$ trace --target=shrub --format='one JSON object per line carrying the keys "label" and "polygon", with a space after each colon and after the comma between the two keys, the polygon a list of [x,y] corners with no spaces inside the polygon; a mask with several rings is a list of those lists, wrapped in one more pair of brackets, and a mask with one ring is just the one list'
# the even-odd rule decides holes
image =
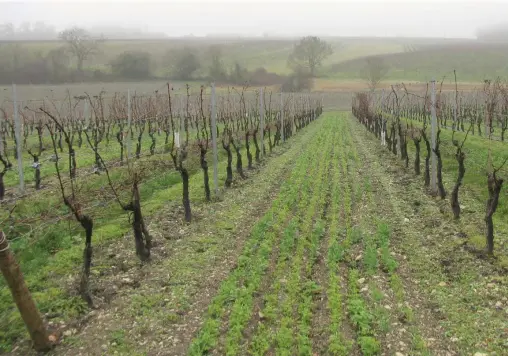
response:
{"label": "shrub", "polygon": [[151,75],[151,58],[150,54],[146,52],[136,51],[130,52],[125,52],[119,55],[110,63],[113,75],[123,78],[136,79],[148,79]]}

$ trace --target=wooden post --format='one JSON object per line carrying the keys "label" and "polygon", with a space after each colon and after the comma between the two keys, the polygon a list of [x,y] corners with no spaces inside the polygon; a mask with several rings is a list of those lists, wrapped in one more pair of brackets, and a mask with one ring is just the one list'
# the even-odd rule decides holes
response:
{"label": "wooden post", "polygon": [[263,88],[260,88],[260,106],[259,110],[260,114],[260,124],[261,128],[260,130],[261,156],[264,157],[264,130],[265,126],[264,121],[264,93]]}
{"label": "wooden post", "polygon": [[46,329],[38,310],[24,281],[24,278],[11,250],[8,242],[3,232],[0,230],[0,269],[11,291],[12,295],[33,342],[35,350],[40,351],[45,351],[50,350],[51,346]]}
{"label": "wooden post", "polygon": [[130,90],[128,90],[127,95],[128,116],[127,133],[126,141],[127,151],[127,160],[128,164],[131,157],[131,136],[130,136],[132,120],[132,116],[131,97]]}
{"label": "wooden post", "polygon": [[[437,132],[437,125],[436,102],[436,94],[435,85],[436,81],[433,79],[431,82],[431,144],[432,150],[436,148]],[[431,154],[431,189],[433,194],[437,194],[437,158],[436,154],[432,151]]]}
{"label": "wooden post", "polygon": [[18,112],[18,106],[17,97],[16,86],[14,83],[12,87],[13,95],[14,114],[15,128],[15,134],[17,146],[16,147],[18,165],[19,183],[19,189],[21,194],[23,194],[25,189],[24,182],[24,177],[22,157],[22,151],[21,132],[22,128],[21,123]]}
{"label": "wooden post", "polygon": [[281,90],[280,97],[280,111],[281,127],[281,131],[282,141],[285,142],[284,123],[284,104],[283,93]]}
{"label": "wooden post", "polygon": [[211,127],[213,155],[213,168],[214,190],[217,197],[219,193],[218,182],[218,161],[217,138],[217,131],[216,120],[217,116],[216,107],[216,102],[215,83],[211,83]]}

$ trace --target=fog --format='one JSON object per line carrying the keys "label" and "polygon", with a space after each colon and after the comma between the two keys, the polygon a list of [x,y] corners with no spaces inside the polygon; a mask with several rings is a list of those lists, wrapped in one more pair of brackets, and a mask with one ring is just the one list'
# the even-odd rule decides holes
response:
{"label": "fog", "polygon": [[388,36],[425,37],[474,38],[478,28],[504,22],[508,10],[508,4],[504,2],[408,1],[401,2],[363,1],[348,2],[342,1],[248,1],[189,1],[182,2],[173,1],[155,2],[133,1],[128,2],[116,1],[99,2],[89,1],[68,1],[50,2],[44,1],[0,2],[0,23],[11,23],[17,27],[27,22],[33,23],[42,21],[55,27],[57,31],[75,25],[87,28],[121,27],[138,29],[143,31],[164,33],[169,36],[234,34],[245,36],[275,35],[280,36],[297,36],[309,34],[324,36]]}

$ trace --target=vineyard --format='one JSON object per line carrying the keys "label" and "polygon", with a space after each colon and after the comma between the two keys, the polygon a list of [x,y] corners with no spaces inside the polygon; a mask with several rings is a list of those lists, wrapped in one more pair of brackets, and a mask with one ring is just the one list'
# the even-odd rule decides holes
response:
{"label": "vineyard", "polygon": [[[485,244],[488,255],[492,255],[494,251],[494,215],[498,210],[499,224],[503,227],[508,212],[505,198],[506,192],[503,188],[503,178],[508,171],[506,165],[508,158],[505,142],[505,134],[508,127],[508,89],[498,80],[494,82],[487,81],[481,91],[461,93],[457,90],[453,93],[436,92],[435,82],[423,92],[410,92],[403,84],[392,90],[387,97],[369,97],[365,94],[357,94],[354,101],[353,113],[365,126],[381,140],[381,144],[405,162],[405,167],[409,168],[411,155],[414,175],[423,174],[425,187],[429,188],[430,194],[439,196],[443,201],[448,195],[451,211],[455,220],[460,220],[463,209],[460,198],[463,189],[473,193],[480,203],[487,202],[484,218],[486,223]],[[446,189],[443,171],[455,175],[451,189]],[[499,243],[499,248],[504,255],[507,243],[502,239]],[[425,169],[421,172],[421,160]],[[502,259],[505,267],[507,260]],[[465,213],[472,213],[469,208]],[[465,220],[471,220],[469,215]],[[484,229],[478,229],[477,234]]]}
{"label": "vineyard", "polygon": [[[175,223],[191,223],[194,217],[191,202],[222,201],[223,188],[233,188],[256,173],[265,159],[321,113],[320,99],[309,95],[283,95],[245,89],[231,90],[226,93],[206,93],[204,87],[197,93],[191,93],[188,85],[185,93],[175,93],[169,85],[147,96],[116,94],[109,98],[102,93],[94,96],[68,97],[60,101],[53,99],[24,102],[4,102],[1,109],[1,160],[3,167],[0,177],[1,221],[11,249],[21,262],[24,275],[42,311],[58,317],[75,317],[94,304],[94,278],[108,272],[109,267],[95,264],[93,255],[100,254],[100,246],[131,231],[134,236],[132,246],[138,261],[145,262],[151,260],[151,250],[159,243],[144,219],[170,202],[182,202],[171,211]],[[2,346],[6,347],[23,333],[23,325],[7,288],[2,288]],[[164,231],[162,238],[176,238],[173,231]]]}
{"label": "vineyard", "polygon": [[[203,88],[197,93],[162,88],[148,96],[130,95],[69,97],[59,103],[49,100],[2,106],[3,228],[39,310],[55,355],[398,355],[502,355],[508,346],[508,247],[506,240],[507,192],[502,180],[508,175],[505,135],[508,109],[508,90],[499,82],[491,82],[478,92],[441,92],[439,83],[411,91],[401,84],[389,91],[354,94],[351,112],[323,112],[323,97],[310,94],[282,94],[248,89],[223,91]],[[25,356],[33,348],[8,288],[1,286],[1,346],[4,351]],[[20,171],[25,187],[20,192]]]}

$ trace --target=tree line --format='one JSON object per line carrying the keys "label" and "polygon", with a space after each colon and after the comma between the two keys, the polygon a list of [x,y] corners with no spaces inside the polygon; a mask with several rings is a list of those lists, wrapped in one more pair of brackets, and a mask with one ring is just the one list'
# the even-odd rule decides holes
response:
{"label": "tree line", "polygon": [[302,37],[294,47],[288,57],[287,64],[292,70],[291,75],[285,76],[270,72],[262,67],[252,70],[247,69],[240,61],[231,61],[220,44],[210,45],[204,49],[187,46],[168,50],[161,58],[156,58],[149,52],[137,50],[123,52],[98,68],[86,65],[107,50],[105,43],[109,40],[101,36],[95,36],[83,28],[73,27],[58,33],[59,45],[46,52],[41,48],[27,46],[19,42],[0,43],[0,84],[50,84],[91,81],[170,79],[186,81],[193,80],[205,80],[240,85],[281,85],[284,91],[292,92],[311,89],[313,76],[315,77],[324,60],[333,53],[331,45],[315,36]]}

